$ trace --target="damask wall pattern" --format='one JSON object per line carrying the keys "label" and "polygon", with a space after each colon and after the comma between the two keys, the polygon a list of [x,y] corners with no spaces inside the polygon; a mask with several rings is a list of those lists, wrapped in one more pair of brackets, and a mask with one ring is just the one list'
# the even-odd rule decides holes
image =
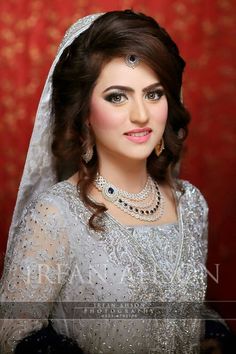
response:
{"label": "damask wall pattern", "polygon": [[[236,144],[235,90],[236,74],[235,60],[236,54],[236,40],[235,17],[236,7],[232,0],[156,0],[136,1],[126,0],[109,2],[105,0],[55,0],[47,1],[10,0],[0,2],[0,151],[0,240],[1,262],[3,262],[8,230],[34,120],[35,113],[45,79],[61,38],[66,28],[77,19],[90,13],[129,8],[151,15],[165,27],[177,42],[187,63],[183,86],[185,103],[192,115],[192,119],[186,152],[182,162],[181,177],[187,179],[200,188],[209,203],[210,215],[208,266],[209,276],[208,299],[217,301],[236,300],[236,289],[234,275],[236,264],[235,240],[236,170],[235,166]],[[227,317],[224,303],[219,303],[217,307],[222,316]],[[236,330],[235,321],[227,321]]]}

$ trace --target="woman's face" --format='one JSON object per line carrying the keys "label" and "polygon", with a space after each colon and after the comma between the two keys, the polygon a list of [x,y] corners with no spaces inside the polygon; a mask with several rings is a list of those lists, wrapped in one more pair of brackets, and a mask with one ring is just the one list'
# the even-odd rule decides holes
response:
{"label": "woman's face", "polygon": [[91,100],[89,121],[95,136],[95,141],[99,159],[108,158],[120,159],[141,160],[147,159],[155,147],[160,142],[165,128],[168,112],[168,107],[167,100],[162,87],[156,74],[145,64],[141,62],[133,69],[127,66],[123,58],[115,58],[104,66],[98,79],[92,94]]}

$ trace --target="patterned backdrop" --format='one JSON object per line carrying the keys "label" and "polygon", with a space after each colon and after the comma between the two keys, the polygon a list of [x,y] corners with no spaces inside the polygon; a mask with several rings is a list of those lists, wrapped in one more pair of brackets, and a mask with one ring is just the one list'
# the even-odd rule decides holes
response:
{"label": "patterned backdrop", "polygon": [[[3,261],[8,229],[30,137],[36,109],[44,81],[62,35],[67,27],[75,20],[90,13],[118,9],[132,8],[154,16],[170,33],[177,42],[187,62],[187,67],[184,80],[184,100],[192,115],[191,132],[188,139],[187,150],[182,166],[181,177],[189,180],[200,188],[208,201],[210,209],[209,255],[208,260],[209,280],[208,299],[221,301],[236,300],[235,271],[236,267],[235,234],[236,175],[235,162],[236,147],[235,112],[235,94],[236,70],[235,65],[236,45],[235,17],[236,7],[232,0],[152,0],[134,1],[78,0],[9,0],[0,2],[0,78],[1,82],[0,93],[0,160],[1,164],[0,173],[0,248]],[[224,303],[219,303],[217,307],[222,316],[227,317],[227,310]],[[236,330],[236,321],[229,321],[230,326]]]}

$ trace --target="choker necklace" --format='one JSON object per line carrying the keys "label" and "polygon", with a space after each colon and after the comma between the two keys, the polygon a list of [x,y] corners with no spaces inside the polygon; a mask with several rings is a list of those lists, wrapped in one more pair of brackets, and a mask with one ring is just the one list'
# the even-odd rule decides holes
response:
{"label": "choker necklace", "polygon": [[163,214],[164,208],[164,201],[159,189],[157,182],[153,180],[149,175],[144,189],[138,193],[129,193],[123,190],[118,188],[109,182],[103,177],[97,173],[96,180],[95,178],[94,184],[97,189],[102,192],[103,197],[107,200],[115,205],[123,211],[136,218],[141,220],[148,221],[155,221],[161,218]]}

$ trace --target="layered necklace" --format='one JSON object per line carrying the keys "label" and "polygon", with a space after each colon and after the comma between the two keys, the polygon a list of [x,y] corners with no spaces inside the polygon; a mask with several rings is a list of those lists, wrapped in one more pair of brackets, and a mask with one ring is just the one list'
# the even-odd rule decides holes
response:
{"label": "layered necklace", "polygon": [[129,193],[123,190],[118,188],[109,182],[102,176],[97,173],[96,180],[95,178],[94,184],[97,189],[102,192],[103,197],[107,200],[115,205],[119,208],[124,212],[138,219],[151,222],[160,219],[163,214],[164,208],[164,201],[159,189],[157,182],[153,180],[149,175],[144,189],[138,193]]}

